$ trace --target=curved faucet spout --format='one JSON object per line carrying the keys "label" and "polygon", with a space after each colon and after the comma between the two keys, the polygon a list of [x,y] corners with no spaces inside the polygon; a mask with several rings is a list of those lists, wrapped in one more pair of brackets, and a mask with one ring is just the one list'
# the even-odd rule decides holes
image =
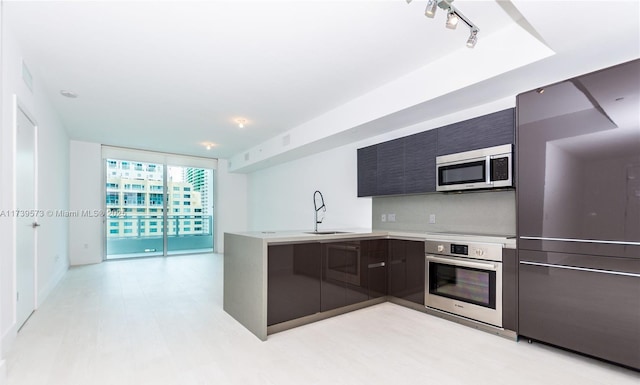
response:
{"label": "curved faucet spout", "polygon": [[[324,201],[323,195],[320,191],[316,190],[314,193],[313,197],[314,201],[314,208],[315,218],[314,231],[317,232],[318,230],[318,224],[323,222],[324,216],[324,212],[326,212],[326,207]],[[318,214],[322,209],[322,215],[319,219]],[[317,198],[319,195],[319,201]]]}

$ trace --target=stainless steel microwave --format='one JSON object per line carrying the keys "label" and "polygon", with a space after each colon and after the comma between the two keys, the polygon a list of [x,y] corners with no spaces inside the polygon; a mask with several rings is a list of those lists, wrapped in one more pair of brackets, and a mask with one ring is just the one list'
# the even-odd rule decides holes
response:
{"label": "stainless steel microwave", "polygon": [[436,157],[436,191],[451,191],[475,189],[506,188],[513,186],[513,179],[512,144],[497,146]]}

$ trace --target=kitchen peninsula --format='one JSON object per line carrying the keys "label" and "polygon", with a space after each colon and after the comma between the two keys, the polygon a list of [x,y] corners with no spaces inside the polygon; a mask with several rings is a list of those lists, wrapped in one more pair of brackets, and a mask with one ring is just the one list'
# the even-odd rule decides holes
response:
{"label": "kitchen peninsula", "polygon": [[[224,310],[264,342],[270,334],[389,300],[424,312],[424,282],[425,240],[439,240],[452,242],[469,241],[496,244],[504,248],[505,291],[515,292],[515,239],[509,236],[448,234],[440,233],[375,231],[367,230],[347,230],[319,233],[298,231],[225,233],[224,276]],[[489,331],[510,338],[516,338],[508,320],[504,328],[495,328]],[[396,260],[392,260],[391,246],[386,242],[392,242],[402,250]],[[397,275],[392,271],[403,265],[402,288],[398,287]],[[515,306],[505,306],[505,318],[515,318]],[[279,307],[277,294],[287,295],[287,300]],[[510,301],[515,296],[507,295],[505,301]],[[471,326],[482,328],[471,321]]]}

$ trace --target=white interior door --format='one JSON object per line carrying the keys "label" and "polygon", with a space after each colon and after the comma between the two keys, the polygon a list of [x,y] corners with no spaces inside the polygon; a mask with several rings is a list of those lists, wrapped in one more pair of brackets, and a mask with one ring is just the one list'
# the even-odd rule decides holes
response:
{"label": "white interior door", "polygon": [[36,265],[35,261],[36,255],[37,215],[35,216],[36,200],[36,126],[22,109],[17,107],[17,118],[16,185],[16,248],[16,283],[17,291],[16,322],[18,329],[22,327],[35,309],[36,299],[36,288],[35,279]]}

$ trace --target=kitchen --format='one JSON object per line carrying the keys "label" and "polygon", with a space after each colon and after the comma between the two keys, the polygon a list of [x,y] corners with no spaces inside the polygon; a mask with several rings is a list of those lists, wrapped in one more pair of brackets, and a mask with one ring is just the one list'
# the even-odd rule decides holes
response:
{"label": "kitchen", "polygon": [[[409,197],[406,201],[393,198],[357,198],[357,149],[516,107],[515,90],[524,91],[637,58],[637,50],[633,45],[625,46],[625,40],[613,39],[605,43],[590,36],[579,37],[578,41],[552,40],[548,31],[553,23],[539,23],[535,25],[560,53],[545,59],[532,60],[528,70],[539,73],[539,79],[528,78],[527,71],[515,69],[503,75],[498,84],[509,85],[507,90],[481,83],[465,86],[448,96],[436,97],[420,113],[420,120],[413,118],[397,121],[384,119],[375,124],[359,126],[366,119],[372,119],[370,111],[379,109],[380,114],[390,111],[391,100],[374,95],[361,106],[350,106],[361,111],[364,116],[345,118],[345,114],[330,115],[331,126],[321,120],[308,128],[312,132],[323,132],[329,126],[338,128],[346,126],[359,128],[348,132],[327,132],[325,140],[296,131],[273,138],[279,148],[289,146],[287,151],[281,152],[266,142],[230,158],[228,163],[223,162],[219,176],[237,183],[227,185],[227,198],[231,208],[220,205],[220,213],[226,219],[227,231],[239,231],[245,228],[261,231],[278,231],[290,229],[312,229],[313,221],[311,195],[316,189],[323,192],[328,210],[320,229],[368,228],[393,230],[412,223],[411,228],[426,232],[457,231],[458,218],[469,210],[480,211],[463,230],[472,233],[479,227],[486,233],[486,221],[497,227],[496,234],[515,234],[516,224],[515,205],[516,199],[514,191],[498,192],[499,198],[492,194],[476,193],[453,195],[448,200],[427,202],[420,196]],[[588,50],[593,45],[612,49],[596,56]],[[547,18],[558,21],[562,18],[553,11],[539,12]],[[526,16],[533,22],[537,18],[531,10]],[[10,312],[3,306],[2,317],[10,317]],[[72,145],[72,154],[80,145],[75,141]],[[2,284],[10,284],[11,280],[3,276]],[[565,48],[573,44],[581,49],[570,50]],[[79,239],[71,237],[70,244],[80,243]],[[393,99],[401,99],[401,93],[394,93]],[[388,132],[390,127],[405,127]],[[9,324],[3,321],[3,333]],[[574,21],[576,30],[580,25],[579,21]],[[617,45],[627,48],[616,51]],[[460,60],[466,65],[470,61]],[[381,221],[384,213],[386,221]]]}
{"label": "kitchen", "polygon": [[[640,370],[640,208],[636,181],[640,162],[640,119],[638,113],[640,61],[636,60],[551,85],[545,85],[517,96],[517,107],[424,132],[358,149],[358,196],[374,196],[374,208],[381,197],[397,195],[379,216],[383,226],[373,226],[373,232],[347,230],[317,231],[328,208],[320,191],[314,192],[314,232],[274,232],[226,233],[224,309],[263,341],[267,335],[389,301],[516,340],[520,338],[540,341]],[[404,195],[418,192],[442,194],[435,200],[448,206],[472,201],[457,221],[439,232],[424,231],[420,220],[409,221],[390,231],[382,231],[386,222],[398,222],[397,208],[406,204]],[[471,191],[480,191],[485,198],[506,200],[516,187],[516,234],[496,227],[491,217],[482,216],[480,226],[472,228],[478,203]],[[394,286],[411,288],[409,303]],[[406,246],[394,256],[394,245],[399,242]],[[428,214],[430,224],[437,224],[436,214]],[[428,206],[433,195],[421,196]],[[417,286],[408,275],[417,273]],[[401,269],[404,278],[393,273]],[[426,217],[422,209],[416,215]]]}

